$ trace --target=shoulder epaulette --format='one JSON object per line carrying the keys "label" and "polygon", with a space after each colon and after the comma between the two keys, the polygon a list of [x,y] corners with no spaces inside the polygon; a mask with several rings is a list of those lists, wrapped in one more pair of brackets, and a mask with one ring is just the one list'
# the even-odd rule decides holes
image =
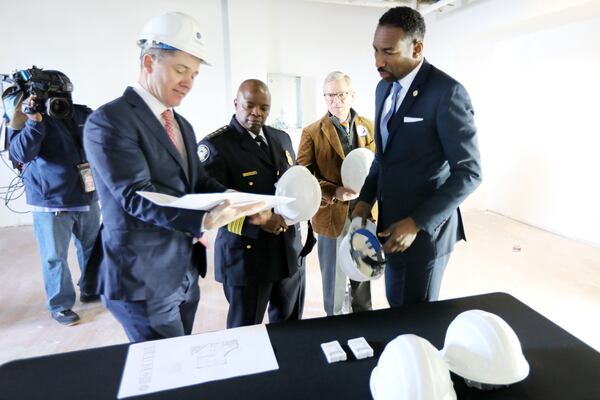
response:
{"label": "shoulder epaulette", "polygon": [[223,133],[228,130],[229,126],[228,125],[224,125],[224,126],[209,134],[204,138],[207,139],[211,139]]}

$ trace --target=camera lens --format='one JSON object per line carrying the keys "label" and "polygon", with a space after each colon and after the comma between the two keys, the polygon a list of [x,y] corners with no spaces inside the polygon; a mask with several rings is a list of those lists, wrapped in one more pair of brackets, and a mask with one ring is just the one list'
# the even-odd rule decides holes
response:
{"label": "camera lens", "polygon": [[46,105],[46,109],[49,116],[53,118],[62,119],[69,118],[71,115],[71,103],[68,99],[57,97],[52,97],[54,98],[49,98]]}

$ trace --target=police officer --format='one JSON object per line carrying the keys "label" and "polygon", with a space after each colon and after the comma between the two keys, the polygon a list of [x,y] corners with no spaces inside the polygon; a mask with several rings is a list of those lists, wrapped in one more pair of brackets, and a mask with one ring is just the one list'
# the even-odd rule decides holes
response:
{"label": "police officer", "polygon": [[[75,303],[76,295],[67,260],[69,243],[73,234],[81,275],[85,276],[85,267],[92,251],[100,226],[100,212],[89,166],[84,153],[82,139],[84,123],[91,110],[83,105],[74,105],[69,118],[52,118],[45,113],[33,112],[25,114],[17,108],[13,121],[24,120],[24,125],[9,129],[9,153],[12,160],[23,164],[22,171],[25,186],[27,202],[32,208],[34,230],[39,249],[48,308],[53,319],[64,325],[74,325],[81,319],[72,309]],[[36,99],[34,95],[23,102],[25,109],[35,109]],[[97,296],[81,292],[79,301],[86,302],[97,300]],[[60,77],[69,84],[69,100],[72,87],[66,75],[56,71],[45,71]]]}
{"label": "police officer", "polygon": [[[227,328],[261,323],[268,304],[270,322],[301,318],[303,307],[305,282],[304,259],[299,257],[302,246],[298,224],[288,226],[282,216],[272,213],[263,225],[255,225],[243,217],[219,229],[215,246],[215,259],[216,279],[223,283],[225,295],[230,305],[227,318]],[[265,125],[270,109],[271,96],[266,84],[258,80],[251,79],[243,82],[239,88],[234,104],[236,111],[229,124],[210,134],[199,143],[198,150],[201,162],[208,173],[229,188],[244,192],[270,195],[274,194],[276,180],[295,162],[295,155],[290,138],[287,133]]]}

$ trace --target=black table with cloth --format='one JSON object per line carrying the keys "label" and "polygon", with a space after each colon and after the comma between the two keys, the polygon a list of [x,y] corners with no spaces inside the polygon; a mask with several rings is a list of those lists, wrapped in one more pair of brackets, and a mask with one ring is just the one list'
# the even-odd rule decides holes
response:
{"label": "black table with cloth", "polygon": [[[400,334],[411,333],[427,338],[438,349],[442,348],[447,327],[458,314],[469,309],[481,309],[499,315],[514,329],[521,342],[524,354],[530,365],[530,375],[523,381],[498,391],[481,391],[467,387],[461,378],[452,375],[458,400],[479,399],[534,399],[593,400],[600,399],[600,353],[582,342],[520,301],[505,293],[494,293],[405,307],[266,325],[279,366],[279,370],[196,385],[132,398],[157,399],[331,399],[370,399],[369,380],[370,374],[386,344]],[[0,399],[116,399],[129,344],[106,347],[14,361],[0,366]],[[348,354],[348,361],[328,365],[319,344],[338,339]],[[363,336],[375,350],[375,357],[356,361],[346,344],[348,339]]]}

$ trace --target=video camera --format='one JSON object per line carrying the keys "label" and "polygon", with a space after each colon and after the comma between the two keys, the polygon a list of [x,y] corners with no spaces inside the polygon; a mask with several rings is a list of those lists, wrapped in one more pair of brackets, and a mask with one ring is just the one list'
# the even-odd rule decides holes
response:
{"label": "video camera", "polygon": [[31,96],[35,96],[35,100],[33,106],[26,105],[23,109],[24,113],[31,114],[39,112],[53,118],[62,119],[66,119],[72,116],[73,105],[71,95],[73,89],[73,85],[67,76],[60,71],[50,70],[45,71],[33,65],[32,68],[18,71],[11,75],[2,75],[2,81],[14,85],[3,93],[2,98],[5,103],[10,99],[10,103],[14,104]]}

